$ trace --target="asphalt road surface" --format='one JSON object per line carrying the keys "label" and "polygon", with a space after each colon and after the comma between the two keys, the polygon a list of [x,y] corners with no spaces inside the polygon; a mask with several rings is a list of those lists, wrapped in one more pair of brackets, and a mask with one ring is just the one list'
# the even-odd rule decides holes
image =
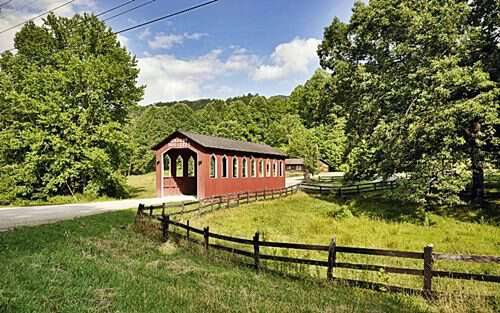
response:
{"label": "asphalt road surface", "polygon": [[[126,209],[135,208],[141,203],[148,205],[166,203],[171,202],[192,201],[197,200],[191,196],[171,196],[173,197],[142,199],[131,199],[110,201],[74,204],[52,205],[21,207],[12,207],[0,208],[0,231],[6,231],[19,226],[45,224],[74,218],[84,216]],[[291,177],[286,179],[286,187],[298,184],[302,181],[302,177]]]}

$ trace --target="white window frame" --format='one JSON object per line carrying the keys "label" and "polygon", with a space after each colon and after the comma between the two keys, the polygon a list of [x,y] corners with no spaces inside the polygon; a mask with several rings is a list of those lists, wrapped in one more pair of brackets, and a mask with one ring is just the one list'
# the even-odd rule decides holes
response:
{"label": "white window frame", "polygon": [[[257,177],[257,163],[255,158],[253,157],[251,157],[250,162],[250,169],[251,167],[250,173],[251,173],[250,177]],[[253,176],[252,174],[253,171]]]}
{"label": "white window frame", "polygon": [[[239,178],[239,161],[237,156],[233,156],[232,159],[231,167],[232,173],[231,172],[232,176],[230,177],[235,178]],[[235,168],[234,163],[236,160],[236,174],[234,170]]]}
{"label": "white window frame", "polygon": [[[209,165],[209,178],[212,179],[216,179],[217,177],[217,156],[215,154],[211,154],[210,156]],[[214,175],[212,178],[211,172],[212,168],[212,159],[213,157],[215,161],[214,164]]]}
{"label": "white window frame", "polygon": [[[185,177],[184,174],[184,169],[185,161],[183,157],[179,154],[175,160],[175,163],[176,173],[175,177]],[[181,173],[181,175],[179,175],[178,168],[178,162],[179,158],[182,162]]]}
{"label": "white window frame", "polygon": [[266,159],[266,177],[271,177],[271,166],[270,162],[272,162],[268,159]]}
{"label": "white window frame", "polygon": [[272,171],[273,177],[277,177],[278,175],[276,160],[273,160],[272,165]]}
{"label": "white window frame", "polygon": [[248,178],[248,158],[246,157],[242,157],[242,178]]}
{"label": "white window frame", "polygon": [[[187,177],[196,177],[196,172],[197,174],[196,167],[196,161],[194,157],[194,156],[190,155],[187,161]],[[193,172],[191,176],[190,174],[190,169],[189,167],[191,159],[193,162]]]}
{"label": "white window frame", "polygon": [[257,176],[261,177],[265,177],[265,160],[263,159],[259,159],[259,175]]}
{"label": "white window frame", "polygon": [[[221,178],[228,178],[230,177],[229,172],[229,168],[228,159],[227,155],[223,155],[221,159]],[[224,176],[224,159],[226,162],[226,176]]]}

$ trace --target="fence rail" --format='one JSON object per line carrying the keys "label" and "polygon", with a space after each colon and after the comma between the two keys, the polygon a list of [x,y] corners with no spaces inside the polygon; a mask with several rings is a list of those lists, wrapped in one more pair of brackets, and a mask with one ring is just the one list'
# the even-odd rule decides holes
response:
{"label": "fence rail", "polygon": [[322,185],[319,183],[301,183],[301,190],[309,193],[330,194],[334,194],[340,196],[350,194],[358,194],[363,192],[378,191],[382,190],[393,189],[396,187],[397,183],[394,179],[390,181],[382,181],[341,186]]}
{"label": "fence rail", "polygon": [[[299,185],[290,186],[290,187],[275,189],[266,189],[259,191],[252,192],[230,193],[223,195],[214,196],[203,199],[198,202],[183,202],[179,204],[168,204],[164,203],[160,204],[147,206],[143,204],[139,204],[137,212],[137,216],[142,216],[146,215],[153,217],[166,216],[164,215],[175,216],[198,212],[200,215],[217,209],[233,207],[261,200],[268,200],[280,198],[296,193],[299,189]],[[167,212],[167,209],[172,208],[178,208],[180,206],[180,210],[172,212]],[[198,203],[196,207],[186,209],[186,205]]]}
{"label": "fence rail", "polygon": [[[335,280],[335,269],[345,269],[365,271],[371,271],[418,276],[423,277],[423,286],[420,290],[396,286],[385,286],[392,290],[419,293],[426,297],[431,297],[436,293],[432,288],[433,279],[444,277],[454,279],[471,280],[495,283],[500,283],[500,276],[493,275],[447,271],[433,269],[434,262],[441,260],[500,264],[500,256],[461,255],[434,253],[432,245],[426,245],[422,251],[405,251],[347,246],[337,246],[335,236],[329,245],[279,242],[260,240],[258,231],[252,238],[240,238],[211,232],[208,227],[201,229],[190,226],[189,220],[185,223],[172,220],[169,215],[152,216],[161,222],[161,229],[164,241],[168,240],[170,234],[174,233],[188,241],[203,245],[206,253],[211,249],[219,250],[239,255],[253,259],[253,267],[258,270],[262,267],[259,261],[264,260],[317,266],[326,268],[327,280]],[[343,253],[350,254],[358,254],[422,260],[422,268],[411,268],[359,263],[340,262],[336,261],[338,255]],[[270,247],[288,249],[297,249],[322,252],[328,252],[328,257],[323,260],[273,255],[261,253],[260,247]],[[210,238],[216,239],[220,241],[249,246],[253,248],[248,250],[227,246],[220,242],[211,243]],[[185,234],[172,231],[171,227],[176,227],[184,230]],[[203,241],[191,237],[192,233],[203,236]],[[365,284],[381,285],[377,283],[358,281]]]}

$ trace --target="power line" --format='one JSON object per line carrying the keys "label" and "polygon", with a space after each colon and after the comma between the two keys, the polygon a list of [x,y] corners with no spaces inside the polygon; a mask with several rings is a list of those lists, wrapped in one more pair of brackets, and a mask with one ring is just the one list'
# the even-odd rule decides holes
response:
{"label": "power line", "polygon": [[[218,0],[211,0],[182,10],[163,16],[135,25],[112,33],[113,34],[118,34],[130,31],[135,29],[140,28],[153,23],[169,18],[179,15],[185,14],[186,13],[214,3],[220,1]],[[12,48],[8,50],[3,51],[6,52],[11,51],[16,49],[17,48]]]}
{"label": "power line", "polygon": [[[125,6],[131,3],[137,1],[135,0],[128,0],[123,3],[99,13],[95,16],[97,17],[101,16],[116,10]],[[122,15],[131,11],[135,9],[133,7],[125,12],[120,13],[115,15],[107,19],[110,19],[117,16]],[[10,49],[3,51],[6,52],[16,50],[16,48],[12,48]],[[153,0],[149,2],[153,2],[156,0]],[[140,7],[138,6],[134,7],[136,8]],[[30,20],[37,18],[35,17]],[[18,26],[22,24],[21,22],[20,24]],[[27,21],[23,22],[26,23]],[[1,33],[5,31],[0,32]],[[16,26],[12,26],[15,27],[16,27]],[[11,1],[13,0],[9,0]],[[76,0],[72,0],[74,1]]]}
{"label": "power line", "polygon": [[57,10],[74,2],[78,0],[70,0],[56,7],[41,13],[40,14],[25,21],[10,27],[1,31],[0,30],[0,34],[1,34],[16,28],[36,19],[49,13],[53,11]]}
{"label": "power line", "polygon": [[122,33],[142,27],[159,21],[189,12],[205,6],[207,6],[220,0],[211,0],[213,1],[208,1],[188,8],[180,11],[156,18],[140,24],[120,30],[121,31],[114,32],[114,34],[118,34]]}
{"label": "power line", "polygon": [[156,1],[157,0],[151,0],[146,2],[131,8],[104,19],[101,21],[105,22],[130,12],[145,6],[150,4]]}
{"label": "power line", "polygon": [[131,3],[137,1],[135,0],[130,0],[121,4],[109,9],[97,14],[96,17],[98,17],[106,14],[118,9],[127,5]]}

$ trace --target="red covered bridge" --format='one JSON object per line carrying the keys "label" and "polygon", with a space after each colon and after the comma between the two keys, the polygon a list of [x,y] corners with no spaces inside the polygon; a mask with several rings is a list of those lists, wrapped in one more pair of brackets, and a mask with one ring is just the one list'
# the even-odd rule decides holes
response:
{"label": "red covered bridge", "polygon": [[176,131],[152,148],[156,155],[156,184],[157,196],[161,197],[173,195],[195,195],[199,200],[212,196],[238,192],[256,191],[281,188],[285,188],[285,175],[284,162],[286,155],[278,150],[266,145],[233,140],[225,138],[204,135],[183,131]]}

